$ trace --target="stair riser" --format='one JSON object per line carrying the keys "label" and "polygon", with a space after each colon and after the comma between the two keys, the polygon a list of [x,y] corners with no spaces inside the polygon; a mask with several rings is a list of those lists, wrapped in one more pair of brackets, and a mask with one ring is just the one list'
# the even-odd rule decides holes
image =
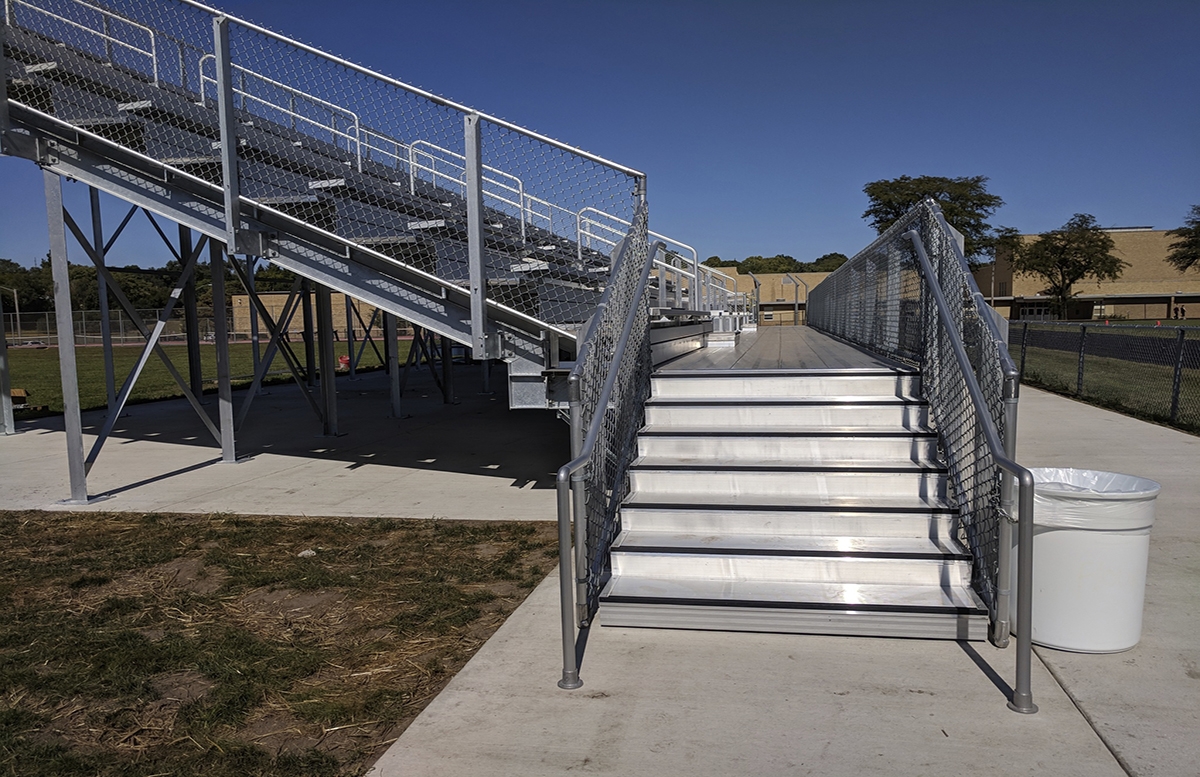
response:
{"label": "stair riser", "polygon": [[672,437],[645,434],[638,439],[639,456],[725,463],[740,459],[765,460],[802,464],[832,461],[858,461],[884,464],[894,462],[931,461],[937,458],[937,446],[935,438],[889,437],[872,437],[688,436]]}
{"label": "stair riser", "polygon": [[621,523],[623,530],[688,533],[707,536],[738,535],[857,537],[935,538],[948,545],[951,535],[952,518],[948,515],[910,514],[843,513],[816,511],[812,512],[670,509],[626,508],[621,509]]}
{"label": "stair riser", "polygon": [[944,497],[946,492],[945,475],[925,473],[863,473],[732,471],[630,470],[631,489],[641,501],[657,501],[656,497],[672,495],[735,497],[739,495],[771,496],[783,499],[810,497],[817,495],[829,497]]}
{"label": "stair riser", "polygon": [[877,428],[918,430],[927,428],[929,410],[923,405],[852,405],[694,405],[674,406],[649,403],[646,407],[646,423],[661,427],[689,428],[706,427],[730,427],[811,426]]}
{"label": "stair riser", "polygon": [[614,576],[665,579],[677,581],[696,580],[719,581],[774,581],[823,583],[841,585],[894,585],[963,586],[970,581],[970,563],[965,561],[940,559],[922,560],[898,559],[822,558],[787,556],[742,556],[647,552],[625,553],[613,550],[612,571]]}
{"label": "stair riser", "polygon": [[598,621],[603,626],[642,628],[663,628],[873,637],[887,637],[981,641],[987,639],[988,621],[986,616],[925,613],[893,613],[740,607],[713,607],[677,605],[612,603],[604,602]]}
{"label": "stair riser", "polygon": [[692,377],[658,376],[652,380],[652,396],[667,398],[725,398],[749,396],[766,397],[876,396],[887,397],[895,396],[915,397],[920,395],[920,378],[914,375],[806,376],[732,377]]}

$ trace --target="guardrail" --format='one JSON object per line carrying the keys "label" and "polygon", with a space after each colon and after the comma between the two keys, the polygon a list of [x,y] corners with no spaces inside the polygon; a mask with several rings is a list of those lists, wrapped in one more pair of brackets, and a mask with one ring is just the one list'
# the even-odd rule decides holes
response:
{"label": "guardrail", "polygon": [[650,395],[651,357],[647,289],[654,256],[665,249],[662,242],[649,246],[644,205],[636,214],[632,226],[618,248],[611,281],[581,341],[579,357],[569,376],[572,460],[559,469],[556,478],[558,518],[563,671],[559,686],[568,689],[580,687],[576,642],[576,627],[587,627],[598,606],[598,598],[609,568],[608,552],[616,535],[618,507],[627,494],[627,468],[634,458],[636,434],[644,419],[644,403]]}
{"label": "guardrail", "polygon": [[[920,367],[923,392],[930,406],[950,473],[951,491],[960,511],[960,536],[974,557],[974,586],[989,609],[994,644],[1008,645],[1012,522],[1018,525],[1018,605],[1016,677],[1010,708],[1021,713],[1037,712],[1030,689],[1033,508],[1033,475],[1014,460],[1019,376],[992,315],[974,283],[956,234],[932,200],[925,200],[909,212],[871,244],[813,289],[809,299],[809,323],[818,329],[891,358]],[[1013,479],[1020,490],[1014,512]]]}

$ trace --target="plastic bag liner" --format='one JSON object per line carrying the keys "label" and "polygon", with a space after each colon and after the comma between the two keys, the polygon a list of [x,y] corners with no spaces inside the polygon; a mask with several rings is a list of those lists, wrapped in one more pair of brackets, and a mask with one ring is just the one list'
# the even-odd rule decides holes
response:
{"label": "plastic bag liner", "polygon": [[1160,484],[1149,479],[1125,474],[1068,468],[1031,468],[1035,483],[1035,497],[1034,522],[1036,526],[1107,531],[1149,530],[1154,521],[1154,501],[1161,489]]}

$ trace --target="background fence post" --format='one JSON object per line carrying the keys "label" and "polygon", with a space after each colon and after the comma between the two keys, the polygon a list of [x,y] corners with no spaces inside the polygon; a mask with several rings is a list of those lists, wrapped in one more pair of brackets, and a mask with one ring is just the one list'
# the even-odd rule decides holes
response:
{"label": "background fence post", "polygon": [[1023,383],[1025,369],[1029,327],[1029,321],[1023,322],[1023,329],[1021,343],[1019,377]]}
{"label": "background fence post", "polygon": [[1083,392],[1084,371],[1087,330],[1087,325],[1081,325],[1080,329],[1078,353],[1078,366],[1076,396],[1082,396]]}
{"label": "background fence post", "polygon": [[1179,406],[1184,360],[1186,329],[1180,326],[1176,340],[1176,355],[1173,378],[1170,411],[1170,421],[1174,424],[1178,422]]}

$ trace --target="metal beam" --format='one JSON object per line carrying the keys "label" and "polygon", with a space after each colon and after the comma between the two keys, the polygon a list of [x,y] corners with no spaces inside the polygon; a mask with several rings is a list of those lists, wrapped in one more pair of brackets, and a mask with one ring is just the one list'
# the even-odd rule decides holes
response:
{"label": "metal beam", "polygon": [[306,382],[309,387],[316,387],[316,356],[314,332],[314,323],[312,299],[312,282],[306,278],[303,280],[302,289],[303,339],[305,350],[305,370]]}
{"label": "metal beam", "polygon": [[[201,361],[199,322],[197,303],[196,273],[193,273],[184,288],[183,297],[184,304],[186,348],[188,361],[189,384],[193,393],[198,397],[203,396],[203,375]],[[190,256],[192,252],[192,234],[189,228],[179,225],[179,252],[181,256]]]}
{"label": "metal beam", "polygon": [[[109,298],[107,282],[98,269],[97,273],[102,345],[105,372],[106,406],[110,413],[116,402],[115,373],[113,358]],[[89,187],[89,197],[92,219],[93,247],[103,247],[97,253],[99,262],[104,265],[107,249],[104,240],[99,195],[99,191],[94,187]]]}
{"label": "metal beam", "polygon": [[354,305],[352,297],[348,294],[343,292],[345,306],[346,320],[346,339],[348,360],[349,376],[349,380],[356,380],[356,370],[354,340]]}
{"label": "metal beam", "polygon": [[236,442],[234,425],[229,350],[228,311],[225,287],[224,248],[218,241],[209,240],[209,248],[213,295],[214,337],[216,349],[216,364],[218,391],[218,413],[223,463],[236,463]]}
{"label": "metal beam", "polygon": [[6,134],[10,127],[7,90],[7,59],[4,52],[7,37],[8,15],[0,25],[0,152],[6,151]]}
{"label": "metal beam", "polygon": [[318,322],[318,335],[320,342],[320,372],[321,388],[324,401],[323,424],[323,435],[328,436],[338,436],[335,364],[336,358],[334,353],[332,304],[330,288],[321,284],[317,287],[316,300],[316,310]]}
{"label": "metal beam", "polygon": [[64,420],[66,432],[71,503],[81,504],[88,502],[87,483],[74,340],[69,271],[62,199],[61,178],[55,173],[44,171],[44,185],[47,213],[51,267],[53,277],[57,339],[64,406]]}
{"label": "metal beam", "polygon": [[10,369],[7,351],[7,334],[4,321],[4,309],[2,295],[0,295],[0,434],[10,435],[15,433],[11,392]]}
{"label": "metal beam", "polygon": [[384,313],[383,318],[385,349],[387,370],[389,378],[391,409],[392,418],[401,418],[401,395],[400,372],[398,359],[397,320],[395,316],[389,313]]}
{"label": "metal beam", "polygon": [[467,207],[467,220],[471,323],[471,345],[474,359],[482,359],[497,355],[492,353],[487,332],[486,276],[483,229],[483,208],[480,115],[469,112],[464,118],[465,154],[465,196]]}
{"label": "metal beam", "polygon": [[[257,374],[261,360],[260,339],[260,323],[258,305],[252,304],[249,310],[250,338],[252,362],[252,371]],[[238,274],[244,288],[251,300],[257,299],[256,281],[257,257],[248,254],[244,259],[245,268],[243,272],[239,270]]]}
{"label": "metal beam", "polygon": [[239,253],[240,215],[240,185],[237,152],[237,140],[229,30],[229,19],[223,15],[213,19],[215,63],[218,101],[219,124],[224,195],[225,235],[224,242],[229,253]]}
{"label": "metal beam", "polygon": [[440,355],[441,359],[443,396],[445,404],[457,404],[453,383],[452,341],[444,335],[440,337]]}

